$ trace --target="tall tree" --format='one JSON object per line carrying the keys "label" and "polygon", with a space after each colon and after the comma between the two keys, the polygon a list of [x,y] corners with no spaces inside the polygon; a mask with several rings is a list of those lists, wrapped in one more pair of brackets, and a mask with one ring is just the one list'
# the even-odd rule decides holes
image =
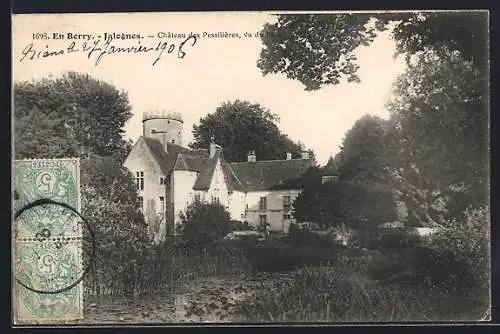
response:
{"label": "tall tree", "polygon": [[[457,51],[442,50],[438,52],[427,52],[422,54],[396,82],[394,96],[388,104],[392,114],[393,127],[389,134],[386,158],[394,185],[404,191],[411,206],[415,208],[418,219],[439,223],[443,223],[447,215],[455,218],[470,205],[477,207],[487,204],[489,163],[488,109],[481,91],[486,79],[473,65],[471,61],[464,60]],[[447,204],[446,210],[440,209],[438,202]]]}
{"label": "tall tree", "polygon": [[378,32],[392,27],[391,33],[396,42],[397,53],[405,54],[409,68],[396,84],[393,98],[389,106],[392,113],[385,140],[386,150],[387,179],[400,194],[407,196],[410,211],[420,221],[441,224],[445,223],[469,205],[480,206],[487,202],[488,148],[488,108],[489,104],[488,69],[488,12],[415,13],[300,15],[279,15],[277,23],[264,25],[262,40],[264,45],[258,65],[264,74],[280,72],[303,83],[306,89],[313,90],[331,84],[339,84],[341,80],[356,81],[357,66],[354,50],[361,45],[369,45]]}
{"label": "tall tree", "polygon": [[[135,289],[133,284],[139,278],[133,275],[144,275],[144,273],[138,273],[134,270],[146,260],[146,256],[150,250],[150,238],[147,226],[140,211],[136,187],[130,172],[113,157],[103,157],[91,154],[88,159],[82,159],[81,167],[82,213],[86,217],[94,232],[97,248],[95,252],[96,260],[88,278],[89,286],[110,288],[114,290],[131,292]],[[87,237],[85,241],[86,249],[84,260],[89,261],[90,250]]]}
{"label": "tall tree", "polygon": [[342,80],[351,81],[359,81],[357,71],[359,67],[355,53],[359,46],[368,46],[375,38],[378,32],[393,28],[391,33],[397,44],[397,53],[406,53],[408,57],[427,48],[439,49],[443,46],[460,52],[465,59],[472,61],[486,73],[488,58],[488,12],[463,12],[437,13],[408,12],[404,13],[349,13],[298,15],[277,15],[277,23],[264,25],[261,36],[263,47],[257,65],[264,74],[283,72],[288,78],[298,80],[305,85],[306,90],[314,90],[330,84],[339,84]]}
{"label": "tall tree", "polygon": [[339,170],[342,180],[346,181],[365,182],[379,182],[385,179],[384,175],[386,166],[383,155],[385,143],[386,121],[376,116],[369,115],[365,115],[356,122],[351,129],[347,131],[342,146],[342,160],[340,164]]}
{"label": "tall tree", "polygon": [[340,181],[334,183],[318,184],[313,187],[306,187],[297,197],[293,204],[293,214],[295,219],[299,222],[315,222],[322,228],[338,227],[344,223],[351,228],[360,228],[373,227],[385,222],[392,221],[397,218],[391,188],[378,185],[368,185],[352,182],[346,182]]}
{"label": "tall tree", "polygon": [[[110,85],[94,79],[86,75],[70,72],[57,79],[45,79],[35,82],[22,82],[14,84],[14,149],[16,158],[57,158],[86,156],[81,161],[81,176],[82,214],[89,222],[94,232],[97,246],[95,262],[87,277],[87,287],[94,288],[98,294],[100,287],[116,291],[134,291],[134,285],[144,274],[137,269],[145,261],[150,250],[150,242],[146,225],[139,208],[136,188],[131,175],[122,165],[122,160],[130,144],[122,138],[124,122],[131,116],[127,95]],[[90,250],[89,238],[85,238],[84,262],[88,265]]]}
{"label": "tall tree", "polygon": [[[35,145],[49,146],[46,151],[40,153],[53,158],[85,155],[90,152],[101,155],[123,154],[128,144],[122,138],[125,123],[131,116],[131,109],[126,92],[118,90],[111,85],[93,78],[88,75],[69,71],[58,78],[14,83],[14,148],[16,158],[33,157]],[[35,126],[36,122],[41,122],[41,127]]]}
{"label": "tall tree", "polygon": [[[252,104],[246,101],[237,100],[233,102],[226,102],[219,106],[214,113],[208,115],[200,120],[199,125],[193,125],[194,142],[189,145],[193,148],[207,148],[213,135],[217,144],[222,146],[225,158],[230,161],[246,161],[248,152],[255,150],[258,160],[284,159],[288,151],[292,156],[300,157],[301,151],[306,149],[299,143],[295,143],[285,134],[281,132],[276,124],[279,120],[278,116],[272,113],[267,109],[258,104]],[[310,154],[314,159],[314,153],[309,149]]]}

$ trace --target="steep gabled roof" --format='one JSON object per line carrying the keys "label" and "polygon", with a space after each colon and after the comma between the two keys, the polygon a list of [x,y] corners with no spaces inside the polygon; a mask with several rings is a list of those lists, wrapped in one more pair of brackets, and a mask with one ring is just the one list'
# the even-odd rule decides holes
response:
{"label": "steep gabled roof", "polygon": [[221,151],[217,150],[212,158],[205,159],[200,167],[200,173],[197,178],[193,187],[193,190],[208,190],[210,186],[217,162],[221,156]]}
{"label": "steep gabled roof", "polygon": [[314,165],[311,159],[293,159],[289,160],[276,160],[249,162],[245,162],[231,163],[230,166],[234,172],[235,176],[246,191],[261,191],[277,189],[290,189],[296,187],[292,181],[299,179],[306,170]]}
{"label": "steep gabled roof", "polygon": [[200,172],[203,168],[206,162],[208,154],[207,156],[195,156],[185,153],[179,153],[178,157],[178,161],[174,167],[174,170],[184,170]]}
{"label": "steep gabled roof", "polygon": [[240,191],[244,192],[245,188],[239,179],[232,167],[230,163],[223,163],[222,167],[224,171],[224,174],[226,182],[228,189],[229,192],[236,191]]}
{"label": "steep gabled roof", "polygon": [[209,152],[205,149],[199,149],[191,150],[178,145],[167,143],[167,152],[164,151],[162,144],[158,140],[141,136],[138,140],[143,140],[146,144],[165,175],[169,174],[174,170],[181,170],[196,171],[198,176],[193,187],[194,190],[208,190],[213,177],[217,161],[220,160],[225,180],[229,191],[261,191],[277,189],[298,189],[300,183],[296,182],[303,175],[306,170],[314,165],[312,160],[308,159],[274,160],[247,162],[228,163],[224,162],[223,155],[221,150],[217,150],[212,158],[209,158]]}
{"label": "steep gabled roof", "polygon": [[182,153],[181,153],[177,155],[177,159],[174,165],[173,170],[189,170],[189,168]]}
{"label": "steep gabled roof", "polygon": [[175,144],[167,143],[167,152],[165,152],[163,146],[158,140],[142,136],[139,138],[143,140],[150,150],[154,158],[157,162],[165,175],[167,175],[173,170],[175,165],[178,161],[178,156],[181,152],[183,156],[192,156],[200,158],[204,156],[208,156],[207,150],[201,149],[195,150],[191,150]]}

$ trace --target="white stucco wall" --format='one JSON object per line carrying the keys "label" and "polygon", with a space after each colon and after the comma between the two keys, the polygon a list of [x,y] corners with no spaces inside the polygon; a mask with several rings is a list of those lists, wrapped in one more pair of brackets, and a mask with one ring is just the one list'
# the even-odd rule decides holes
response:
{"label": "white stucco wall", "polygon": [[245,220],[246,194],[243,192],[237,191],[233,191],[231,195],[229,196],[228,200],[229,206],[229,210],[231,217],[231,219],[236,220],[243,221]]}
{"label": "white stucco wall", "polygon": [[174,171],[172,176],[173,186],[173,196],[174,216],[174,220],[176,224],[180,222],[180,213],[186,210],[187,206],[191,203],[194,195],[193,187],[197,177],[197,172],[193,171]]}
{"label": "white stucco wall", "polygon": [[[275,191],[251,192],[246,193],[246,204],[248,208],[246,214],[246,220],[251,224],[255,226],[259,225],[260,215],[267,215],[267,221],[270,225],[269,228],[274,231],[281,231],[286,232],[290,223],[293,221],[293,217],[289,220],[283,220],[283,200],[284,196],[290,196],[291,205],[295,199],[302,190],[277,190]],[[266,197],[267,206],[265,211],[259,210],[259,202],[261,197]]]}
{"label": "white stucco wall", "polygon": [[226,207],[227,210],[229,210],[229,196],[228,191],[223,172],[221,165],[220,160],[218,160],[211,180],[209,189],[206,192],[205,197],[205,201],[211,202],[212,196],[218,197],[221,204]]}
{"label": "white stucco wall", "polygon": [[[144,190],[138,190],[138,196],[143,197],[143,212],[146,221],[150,226],[150,232],[151,230],[151,222],[147,216],[148,203],[152,200],[157,214],[161,213],[160,206],[160,196],[166,197],[166,190],[165,185],[160,184],[160,177],[164,177],[159,165],[153,157],[147,146],[143,140],[139,139],[133,147],[130,153],[124,162],[124,166],[130,171],[135,182],[135,180],[137,171],[144,171]],[[159,230],[163,235],[164,233],[165,226],[160,226]],[[158,236],[153,236],[156,241]],[[165,220],[164,218],[162,224],[164,224]]]}
{"label": "white stucco wall", "polygon": [[144,190],[138,190],[138,194],[143,197],[144,207],[146,207],[147,200],[154,199],[157,208],[159,208],[159,196],[165,196],[165,186],[160,184],[160,177],[165,177],[156,161],[152,156],[148,148],[144,142],[141,140],[135,144],[126,160],[125,159],[124,165],[132,174],[134,181],[136,177],[136,171],[144,171]]}

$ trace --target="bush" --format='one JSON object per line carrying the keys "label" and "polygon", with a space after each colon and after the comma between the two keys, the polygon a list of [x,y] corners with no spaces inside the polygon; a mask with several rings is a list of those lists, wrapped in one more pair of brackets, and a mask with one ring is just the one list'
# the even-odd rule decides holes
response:
{"label": "bush", "polygon": [[447,228],[433,235],[429,238],[428,245],[432,252],[432,258],[434,265],[433,276],[427,281],[431,286],[442,285],[446,285],[463,291],[467,291],[471,294],[476,294],[480,292],[487,295],[489,294],[490,271],[490,252],[489,247],[490,239],[489,208],[479,208],[481,209],[467,210],[465,213],[465,219],[463,223],[455,221]]}
{"label": "bush", "polygon": [[350,182],[339,182],[333,183],[321,184],[316,187],[310,187],[305,189],[298,196],[293,204],[293,213],[296,220],[300,222],[307,221],[312,221],[317,223],[324,228],[334,227],[344,223],[350,227],[359,228],[366,228],[367,224],[372,225],[377,225],[389,221],[397,220],[396,207],[393,197],[392,190],[381,185],[367,185]]}
{"label": "bush", "polygon": [[200,202],[196,202],[189,205],[185,212],[180,214],[181,222],[176,229],[179,236],[179,241],[185,250],[194,252],[198,252],[205,249],[207,250],[214,249],[217,243],[221,241],[227,234],[231,232],[231,221],[229,212],[220,204],[213,204]]}
{"label": "bush", "polygon": [[232,231],[251,231],[255,230],[255,227],[249,224],[247,221],[231,220],[231,227]]}
{"label": "bush", "polygon": [[489,300],[490,289],[489,285],[490,273],[489,250],[489,233],[488,212],[485,208],[468,212],[464,223],[455,222],[445,229],[431,235],[424,241],[411,247],[397,248],[392,252],[384,251],[384,257],[381,261],[372,263],[368,271],[370,278],[400,284],[409,284],[422,286],[433,291],[443,291],[455,296],[464,296],[475,302],[483,303]]}
{"label": "bush", "polygon": [[240,321],[263,322],[320,322],[353,321],[422,321],[450,319],[457,320],[475,320],[480,318],[484,310],[480,304],[470,305],[466,299],[459,299],[442,291],[433,291],[425,290],[418,286],[404,286],[371,281],[357,274],[352,274],[349,267],[337,265],[333,266],[307,267],[297,271],[291,280],[279,279],[262,282],[256,293],[237,304],[236,313]]}
{"label": "bush", "polygon": [[394,250],[414,247],[419,244],[421,239],[418,235],[403,228],[372,228],[370,229],[358,230],[355,232],[354,243],[357,246],[363,248],[381,250]]}
{"label": "bush", "polygon": [[278,271],[291,270],[308,265],[316,265],[324,263],[332,263],[337,261],[338,255],[344,248],[340,246],[331,245],[327,247],[318,243],[309,245],[292,245],[284,241],[271,237],[264,241],[252,240],[238,241],[234,241],[237,246],[243,250],[245,256],[252,265],[254,269],[262,271]]}
{"label": "bush", "polygon": [[296,245],[303,245],[314,244],[320,241],[320,238],[317,233],[314,233],[313,230],[314,226],[310,223],[291,223],[289,227],[288,233],[286,237],[286,241],[291,244]]}
{"label": "bush", "polygon": [[148,262],[152,254],[151,243],[146,224],[139,208],[136,187],[129,171],[122,166],[115,158],[91,155],[86,159],[81,160],[81,185],[82,213],[92,228],[95,241],[95,256],[90,264],[90,258],[93,249],[88,229],[84,228],[83,256],[84,266],[90,269],[85,278],[85,291],[92,294],[125,293],[137,293],[141,288],[143,281],[151,281],[149,274],[142,269]]}

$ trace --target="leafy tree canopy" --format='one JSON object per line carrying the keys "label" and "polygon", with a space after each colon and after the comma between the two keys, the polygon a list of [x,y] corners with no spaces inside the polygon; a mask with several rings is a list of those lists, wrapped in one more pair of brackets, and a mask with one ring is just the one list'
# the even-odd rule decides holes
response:
{"label": "leafy tree canopy", "polygon": [[[349,180],[363,179],[368,175],[380,175],[406,203],[411,213],[419,222],[444,224],[470,205],[476,207],[486,205],[488,194],[488,109],[489,105],[488,68],[488,18],[486,12],[415,13],[364,13],[317,15],[278,15],[278,23],[265,25],[262,36],[263,46],[258,66],[264,74],[280,72],[303,83],[308,90],[318,89],[326,85],[339,83],[343,80],[357,81],[356,47],[371,44],[379,31],[390,29],[396,44],[396,54],[405,54],[409,69],[395,82],[393,97],[387,106],[391,113],[385,132],[381,128],[366,126],[358,123],[348,133],[336,160],[341,162],[341,178]],[[373,169],[369,170],[371,160]]]}
{"label": "leafy tree canopy", "polygon": [[422,206],[430,208],[439,197],[444,197],[451,206],[449,213],[453,217],[457,217],[458,212],[463,212],[468,205],[475,207],[486,205],[488,196],[489,151],[488,124],[488,101],[482,93],[485,79],[470,61],[464,60],[459,53],[448,51],[446,58],[436,52],[428,52],[420,56],[396,82],[394,96],[388,103],[388,107],[391,112],[392,127],[388,134],[385,160],[390,168],[392,183],[414,199],[418,198]]}
{"label": "leafy tree canopy", "polygon": [[355,53],[358,46],[368,46],[375,38],[378,32],[392,28],[392,35],[396,42],[398,54],[406,53],[408,62],[411,55],[429,48],[440,50],[444,46],[451,50],[460,52],[465,59],[470,60],[485,72],[488,56],[487,41],[488,35],[487,12],[417,13],[349,13],[298,15],[277,15],[278,21],[273,24],[266,24],[263,29],[261,38],[264,45],[257,64],[264,75],[281,72],[291,79],[295,79],[304,84],[306,90],[316,90],[326,85],[337,84],[344,80],[359,82],[357,71],[359,67]]}
{"label": "leafy tree canopy", "polygon": [[[212,113],[201,119],[199,125],[193,125],[194,142],[189,145],[193,148],[207,148],[213,135],[217,144],[222,146],[225,158],[229,161],[246,161],[248,152],[255,151],[258,160],[265,160],[284,159],[287,152],[291,152],[293,157],[299,158],[305,147],[300,143],[295,143],[285,134],[281,132],[276,124],[279,120],[278,116],[258,104],[252,104],[246,101],[237,100],[233,102],[225,102]],[[314,152],[309,149],[310,156],[314,159]]]}
{"label": "leafy tree canopy", "polygon": [[[135,287],[130,283],[135,281],[135,268],[146,262],[151,251],[147,226],[140,211],[135,184],[129,172],[113,157],[103,157],[91,154],[88,159],[81,159],[81,176],[82,212],[92,227],[97,245],[96,254],[96,262],[88,276],[89,286],[94,283],[128,292]],[[90,249],[89,239],[85,237],[84,242],[86,247],[85,259],[87,262]]]}
{"label": "leafy tree canopy", "polygon": [[341,162],[339,170],[342,180],[346,181],[365,182],[373,182],[380,181],[384,173],[385,163],[383,160],[383,153],[385,149],[385,143],[386,121],[376,116],[366,115],[357,121],[350,130],[348,130],[343,141],[342,148]]}
{"label": "leafy tree canopy", "polygon": [[[16,158],[28,158],[35,157],[42,158],[75,157],[88,154],[90,152],[100,155],[117,155],[121,160],[131,145],[122,138],[125,123],[131,116],[131,109],[126,92],[120,91],[111,85],[93,78],[88,75],[69,71],[58,78],[18,82],[14,84],[14,146]],[[43,146],[43,150],[36,149]]]}
{"label": "leafy tree canopy", "polygon": [[295,219],[299,222],[312,222],[316,223],[323,228],[338,227],[344,223],[347,227],[358,228],[365,226],[377,226],[377,224],[384,223],[396,219],[396,212],[391,189],[380,185],[366,185],[357,183],[338,181],[340,182],[322,184],[304,189],[298,196],[293,204],[293,214]]}

